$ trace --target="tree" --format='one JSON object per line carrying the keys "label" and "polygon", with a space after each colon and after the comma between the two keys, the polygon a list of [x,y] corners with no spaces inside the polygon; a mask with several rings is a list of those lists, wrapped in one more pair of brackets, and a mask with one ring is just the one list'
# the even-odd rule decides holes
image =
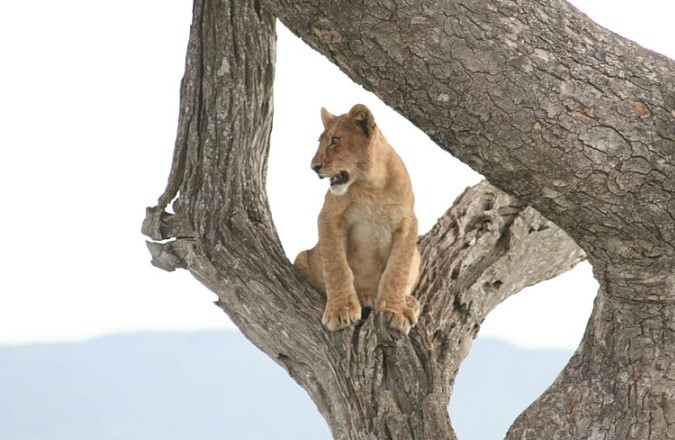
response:
{"label": "tree", "polygon": [[[494,306],[523,287],[566,271],[587,255],[600,287],[582,344],[554,384],[516,420],[507,439],[675,439],[675,64],[599,27],[562,0],[392,2],[377,0],[356,3],[332,2],[195,0],[174,158],[167,187],[154,208],[148,208],[144,227],[154,264],[166,270],[184,268],[219,295],[218,303],[251,341],[280,364],[310,394],[337,439],[455,439],[446,409],[455,375],[483,319]],[[320,325],[324,300],[296,273],[284,255],[273,226],[264,188],[272,113],[271,91],[274,71],[275,17],[423,130],[443,148],[473,167],[491,181],[467,190],[419,244],[423,255],[422,279],[415,293],[423,305],[419,325],[407,336],[391,334],[377,314],[354,328],[331,334]]]}

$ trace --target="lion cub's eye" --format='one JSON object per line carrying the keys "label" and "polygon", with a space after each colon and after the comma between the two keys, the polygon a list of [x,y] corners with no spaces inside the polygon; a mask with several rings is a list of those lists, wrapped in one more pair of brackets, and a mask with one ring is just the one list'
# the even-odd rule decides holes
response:
{"label": "lion cub's eye", "polygon": [[330,140],[330,146],[333,146],[339,143],[340,139],[339,137],[332,137]]}

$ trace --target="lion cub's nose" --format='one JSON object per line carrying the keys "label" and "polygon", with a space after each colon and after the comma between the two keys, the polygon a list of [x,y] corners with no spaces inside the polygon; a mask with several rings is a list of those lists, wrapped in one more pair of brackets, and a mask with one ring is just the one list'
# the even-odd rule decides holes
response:
{"label": "lion cub's nose", "polygon": [[311,166],[312,170],[318,174],[319,174],[322,168],[322,164],[316,164]]}

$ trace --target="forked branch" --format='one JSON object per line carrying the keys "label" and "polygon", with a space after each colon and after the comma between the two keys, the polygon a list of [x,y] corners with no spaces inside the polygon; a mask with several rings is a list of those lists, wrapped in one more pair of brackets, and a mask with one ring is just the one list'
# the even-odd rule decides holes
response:
{"label": "forked branch", "polygon": [[[287,370],[309,393],[338,439],[424,438],[455,438],[446,411],[455,374],[484,318],[495,305],[525,286],[564,272],[585,257],[578,247],[554,225],[517,200],[485,183],[466,191],[420,243],[424,261],[422,280],[416,292],[424,306],[420,322],[409,336],[391,335],[378,315],[342,332],[327,332],[320,323],[324,299],[297,274],[282,251],[267,204],[264,181],[271,122],[274,37],[274,20],[270,13],[256,2],[228,2],[196,0],[185,75],[181,88],[181,108],[176,150],[167,188],[157,206],[148,209],[142,231],[153,240],[148,242],[155,266],[168,270],[184,267],[219,296],[218,303],[252,342]],[[173,197],[173,214],[166,209]]]}

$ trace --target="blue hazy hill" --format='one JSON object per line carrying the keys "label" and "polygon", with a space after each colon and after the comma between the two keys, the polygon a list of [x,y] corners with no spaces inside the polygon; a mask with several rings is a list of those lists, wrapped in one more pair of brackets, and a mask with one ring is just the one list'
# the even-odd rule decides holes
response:
{"label": "blue hazy hill", "polygon": [[[112,336],[85,342],[0,347],[0,440],[176,440],[180,439],[219,440],[327,440],[331,438],[328,428],[309,397],[282,369],[260,352],[239,333],[232,330],[188,333],[147,333]],[[450,409],[459,440],[486,440],[502,438],[513,418],[549,385],[572,353],[565,351],[535,351],[518,349],[503,342],[478,339],[459,373]]]}

